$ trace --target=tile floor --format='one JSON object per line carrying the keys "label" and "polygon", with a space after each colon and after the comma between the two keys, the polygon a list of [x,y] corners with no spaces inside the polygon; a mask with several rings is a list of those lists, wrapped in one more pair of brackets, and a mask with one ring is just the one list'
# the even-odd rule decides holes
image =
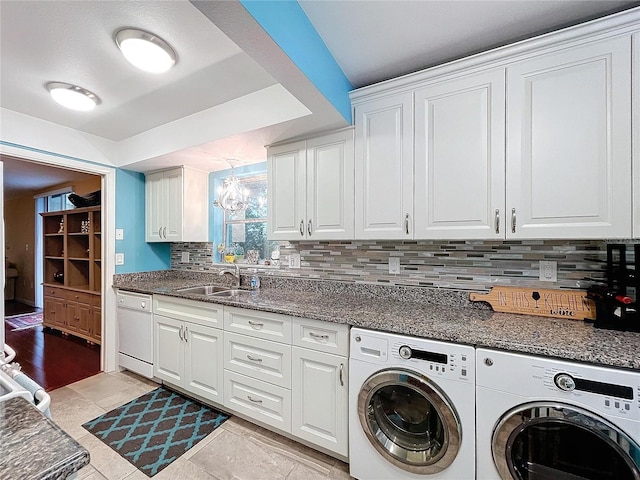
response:
{"label": "tile floor", "polygon": [[[348,465],[314,450],[233,416],[207,437],[166,468],[152,478],[156,480],[328,480],[349,480]],[[157,384],[129,372],[102,373],[50,392],[52,399],[52,415],[55,422],[89,451],[92,463],[78,472],[78,478],[84,480],[144,480],[149,478],[83,428],[82,424],[135,398],[156,388]]]}

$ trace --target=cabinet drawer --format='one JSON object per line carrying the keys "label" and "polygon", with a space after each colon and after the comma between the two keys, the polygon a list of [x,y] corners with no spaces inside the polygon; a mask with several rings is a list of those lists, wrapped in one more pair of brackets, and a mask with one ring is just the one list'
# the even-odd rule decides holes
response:
{"label": "cabinet drawer", "polygon": [[233,333],[225,332],[224,336],[225,342],[224,354],[225,358],[224,364],[226,369],[286,388],[291,388],[291,346],[279,343],[267,341]]}
{"label": "cabinet drawer", "polygon": [[302,318],[294,318],[293,323],[293,345],[342,356],[348,356],[349,342],[349,325]]}
{"label": "cabinet drawer", "polygon": [[223,320],[223,306],[212,303],[159,295],[153,295],[153,313],[176,319],[187,321],[201,325],[218,328],[222,328]]}
{"label": "cabinet drawer", "polygon": [[224,315],[224,330],[283,343],[290,344],[292,335],[291,330],[291,317],[284,315],[231,307],[226,307]]}
{"label": "cabinet drawer", "polygon": [[56,287],[44,286],[44,296],[54,297],[57,298],[66,299],[66,290],[62,289]]}
{"label": "cabinet drawer", "polygon": [[224,374],[224,403],[225,407],[261,422],[287,432],[291,432],[291,394],[290,390],[257,380],[226,370]]}
{"label": "cabinet drawer", "polygon": [[93,305],[93,304],[97,296],[87,293],[80,292],[74,291],[67,291],[66,296],[67,300],[69,301],[81,303],[89,305]]}

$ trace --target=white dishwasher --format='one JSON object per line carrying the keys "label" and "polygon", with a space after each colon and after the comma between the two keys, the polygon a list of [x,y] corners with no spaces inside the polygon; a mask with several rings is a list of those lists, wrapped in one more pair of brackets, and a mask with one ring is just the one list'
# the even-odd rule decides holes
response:
{"label": "white dishwasher", "polygon": [[153,330],[152,297],[148,295],[124,291],[117,291],[117,311],[119,339],[119,365],[123,368],[127,369],[149,378],[153,378],[153,361],[154,357],[153,346]]}

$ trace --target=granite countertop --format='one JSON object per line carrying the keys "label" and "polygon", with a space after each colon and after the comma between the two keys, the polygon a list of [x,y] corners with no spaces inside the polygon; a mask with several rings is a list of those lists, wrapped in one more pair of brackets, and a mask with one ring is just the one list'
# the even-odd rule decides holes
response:
{"label": "granite countertop", "polygon": [[255,292],[246,292],[235,298],[215,297],[177,292],[182,288],[203,284],[203,278],[138,276],[130,277],[116,275],[113,287],[143,293],[167,295],[338,323],[345,323],[353,326],[488,348],[492,348],[610,366],[640,370],[640,333],[598,329],[583,321],[501,313],[495,313],[485,304],[468,302],[468,293],[434,289],[395,287],[388,296],[381,293],[385,287],[378,287],[374,295],[369,295],[364,285],[359,288],[326,288],[317,290],[307,284],[292,288],[262,288]]}
{"label": "granite countertop", "polygon": [[88,451],[74,440],[54,423],[48,419],[23,397],[16,397],[0,403],[0,480],[35,480],[64,479],[89,463],[90,459]]}

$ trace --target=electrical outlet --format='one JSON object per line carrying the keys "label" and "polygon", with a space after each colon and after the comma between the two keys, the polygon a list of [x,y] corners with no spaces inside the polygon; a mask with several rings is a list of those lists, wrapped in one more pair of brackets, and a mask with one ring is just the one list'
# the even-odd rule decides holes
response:
{"label": "electrical outlet", "polygon": [[539,261],[539,280],[543,282],[557,282],[557,261]]}
{"label": "electrical outlet", "polygon": [[120,228],[119,230],[118,227],[115,231],[115,239],[118,240],[123,240],[124,238],[124,230]]}
{"label": "electrical outlet", "polygon": [[288,260],[289,268],[295,269],[299,269],[300,267],[301,260],[300,258],[300,254],[291,254],[288,256]]}
{"label": "electrical outlet", "polygon": [[398,257],[389,257],[389,273],[392,274],[399,274],[400,272],[400,258]]}
{"label": "electrical outlet", "polygon": [[116,253],[115,256],[115,265],[124,265],[124,253]]}
{"label": "electrical outlet", "polygon": [[190,252],[186,251],[181,253],[181,263],[190,263]]}

